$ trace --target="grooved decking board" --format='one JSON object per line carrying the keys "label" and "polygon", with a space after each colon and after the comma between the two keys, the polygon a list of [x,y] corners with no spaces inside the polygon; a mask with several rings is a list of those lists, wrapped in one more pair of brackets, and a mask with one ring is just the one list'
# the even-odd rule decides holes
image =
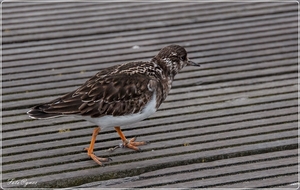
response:
{"label": "grooved decking board", "polygon": [[[200,169],[196,168],[200,164],[196,165],[187,172],[179,171],[172,171],[178,173],[171,175],[162,177],[162,175],[153,177],[149,179],[135,181],[130,183],[117,185],[113,185],[112,187],[133,187],[131,186],[140,187],[145,187],[153,185],[159,185],[176,183],[179,181],[184,181],[191,180],[199,178],[203,182],[203,186],[205,185],[206,181],[210,181],[215,180],[213,176],[220,176],[228,174],[237,175],[243,175],[239,173],[249,172],[249,174],[251,170],[259,170],[269,168],[278,167],[278,159],[273,161],[267,161],[253,164],[253,163],[246,164],[234,166],[224,167],[216,167],[213,169],[202,169],[202,172],[199,172]],[[282,159],[284,163],[282,167],[286,167],[291,164],[295,164],[297,157],[294,157]],[[217,181],[217,183],[225,183],[225,181]],[[141,175],[141,179],[145,176]],[[184,167],[179,169],[184,170]],[[175,180],[178,179],[178,181]]]}
{"label": "grooved decking board", "polygon": [[[213,20],[222,18],[223,19],[228,19],[236,17],[236,11],[238,11],[241,17],[247,17],[257,14],[262,15],[275,13],[273,11],[283,12],[287,9],[291,9],[295,11],[297,7],[291,6],[293,3],[275,3],[271,4],[267,3],[256,3],[247,5],[254,10],[252,11],[243,11],[245,5],[242,3],[232,4],[226,9],[219,9],[196,11],[198,10],[193,8],[196,6],[203,7],[201,3],[197,5],[192,6],[192,10],[179,11],[175,9],[169,9],[175,12],[165,15],[166,9],[161,9],[156,13],[153,14],[148,17],[147,16],[143,17],[145,13],[141,11],[141,14],[129,19],[106,20],[101,22],[90,22],[76,23],[69,25],[61,25],[49,27],[44,27],[24,29],[20,32],[18,32],[17,38],[13,38],[16,34],[13,29],[3,34],[5,38],[2,43],[14,42],[17,40],[21,41],[38,39],[41,40],[47,38],[69,37],[78,35],[89,34],[115,32],[119,30],[136,30],[144,28],[163,27],[170,25],[186,24],[187,23],[191,24],[196,21],[201,22],[207,22],[207,17]],[[179,6],[178,8],[184,9],[185,6]],[[170,23],[165,23],[167,21]],[[125,25],[123,25],[125,21]]]}
{"label": "grooved decking board", "polygon": [[[6,2],[2,4],[3,17],[2,60],[2,168],[3,186],[8,188],[25,185],[8,183],[13,179],[16,183],[25,180],[37,183],[26,187],[71,187],[78,188],[97,187],[120,188],[142,187],[165,188],[173,187],[180,188],[199,187],[214,188],[269,188],[273,187],[284,188],[293,187],[298,181],[298,86],[297,80],[298,46],[298,2],[199,2],[179,2],[104,2],[100,3],[84,2]],[[186,67],[177,75],[170,93],[166,100],[155,114],[144,121],[128,126],[124,126],[124,133],[128,138],[136,136],[141,140],[148,140],[152,143],[142,147],[142,153],[126,149],[118,149],[112,153],[106,150],[122,142],[113,128],[101,131],[97,139],[94,151],[96,155],[110,157],[114,160],[105,167],[99,167],[81,150],[88,145],[94,124],[70,116],[47,120],[32,120],[25,114],[31,106],[47,101],[74,90],[103,68],[134,60],[148,60],[163,47],[170,44],[178,44],[186,47],[190,59],[201,64],[200,68]]]}
{"label": "grooved decking board", "polygon": [[[265,31],[265,33],[258,33],[260,32],[244,26],[242,29],[238,29],[235,31],[236,35],[230,38],[230,37],[222,32],[224,28],[220,31],[213,33],[213,37],[218,37],[214,39],[215,43],[227,42],[227,47],[234,46],[239,46],[248,44],[261,43],[267,42],[271,40],[277,41],[281,41],[285,39],[293,39],[293,35],[290,34],[294,34],[298,31],[293,29],[293,23],[285,24],[284,29],[282,25],[269,26],[265,26],[262,24],[271,24],[268,22],[256,22],[255,25],[261,25],[260,31]],[[104,44],[97,44],[97,41],[92,41],[89,43],[85,42],[84,44],[80,43],[72,44],[68,44],[68,48],[73,48],[69,50],[65,50],[60,46],[67,46],[65,45],[61,45],[56,47],[56,51],[54,50],[50,52],[41,52],[38,56],[33,52],[31,53],[21,54],[17,56],[6,56],[5,61],[25,60],[30,59],[32,60],[37,57],[50,57],[63,54],[70,55],[78,53],[82,56],[84,52],[93,52],[103,50],[108,50],[113,48],[113,45],[106,44],[102,41],[100,42]],[[167,43],[174,43],[178,37],[184,38],[187,42],[192,41],[199,38],[199,36],[185,36],[188,34],[193,34],[198,33],[202,30],[198,29],[189,30],[189,32],[183,31],[181,35],[170,33],[170,38],[163,40]],[[120,46],[118,53],[126,54],[131,53],[131,51],[127,49],[123,50],[120,48],[125,48],[131,45],[132,46],[136,44],[137,38],[131,37],[133,42],[130,43],[127,41]],[[200,46],[205,50],[216,49],[216,44],[206,44],[207,42],[211,43],[214,41],[208,40],[202,40],[203,46]],[[148,36],[149,40],[144,38],[143,40],[144,44],[152,42],[157,43],[157,40],[150,39],[156,36],[153,34]],[[203,34],[205,35],[200,38],[207,37],[212,37],[212,34]],[[295,20],[290,20],[282,19],[282,22],[293,21]],[[109,52],[105,53],[104,51],[103,56],[107,56]],[[81,47],[81,51],[74,48]],[[266,29],[273,29],[273,31],[268,30]],[[47,62],[47,59],[42,61]],[[276,37],[278,39],[272,39]],[[255,37],[255,40],[251,39]],[[242,39],[244,41],[238,41]],[[72,59],[71,55],[69,59]],[[32,62],[29,64],[35,64]],[[87,47],[82,47],[83,45]],[[244,31],[247,30],[247,33]],[[283,35],[282,33],[287,34]],[[281,23],[277,22],[279,24]]]}
{"label": "grooved decking board", "polygon": [[[234,20],[226,20],[203,23],[195,23],[192,25],[185,25],[171,26],[164,28],[156,28],[144,30],[134,31],[122,32],[122,38],[116,38],[120,34],[116,33],[109,33],[101,35],[92,35],[68,38],[62,38],[44,41],[30,41],[17,44],[5,44],[5,48],[3,51],[8,55],[14,54],[14,47],[25,47],[27,48],[18,49],[18,53],[22,53],[31,52],[37,50],[41,51],[52,50],[52,51],[59,50],[64,50],[65,47],[73,48],[78,47],[86,47],[94,45],[105,45],[112,44],[112,39],[115,44],[117,42],[120,47],[124,47],[126,43],[133,41],[141,43],[140,39],[150,39],[156,37],[163,38],[166,31],[168,35],[177,36],[185,33],[190,34],[186,31],[196,32],[201,34],[200,38],[201,38],[205,41],[205,37],[220,36],[219,32],[224,36],[231,37],[226,33],[221,32],[234,28],[233,32],[242,33],[247,36],[253,33],[258,33],[259,31],[270,32],[266,26],[272,27],[283,28],[279,25],[273,25],[269,22],[281,23],[296,19],[293,16],[295,12],[286,12],[278,15],[264,15],[257,17],[238,17]],[[252,28],[248,26],[260,26],[260,28]],[[247,31],[240,30],[247,27]],[[14,66],[18,66],[16,63]]]}

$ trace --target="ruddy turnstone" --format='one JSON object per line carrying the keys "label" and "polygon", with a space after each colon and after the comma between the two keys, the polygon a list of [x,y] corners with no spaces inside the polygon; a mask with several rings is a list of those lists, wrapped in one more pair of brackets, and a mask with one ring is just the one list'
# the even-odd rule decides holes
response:
{"label": "ruddy turnstone", "polygon": [[136,150],[141,150],[136,146],[148,144],[145,142],[135,142],[136,138],[128,140],[121,130],[120,126],[127,125],[146,119],[155,112],[167,96],[171,88],[175,76],[185,65],[201,66],[193,62],[188,59],[186,50],[182,47],[178,45],[171,45],[161,49],[157,55],[149,61],[130,62],[114,66],[104,69],[84,83],[81,87],[50,102],[38,105],[30,109],[27,113],[32,119],[43,119],[52,118],[60,116],[73,115],[78,116],[99,126],[94,129],[89,147],[85,148],[89,157],[101,166],[103,162],[109,161],[111,158],[101,158],[94,155],[93,151],[96,138],[101,128],[114,127],[123,142],[123,146]]}

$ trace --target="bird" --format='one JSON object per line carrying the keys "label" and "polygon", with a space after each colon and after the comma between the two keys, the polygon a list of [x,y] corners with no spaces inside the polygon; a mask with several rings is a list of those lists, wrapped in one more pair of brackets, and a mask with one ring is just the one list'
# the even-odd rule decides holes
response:
{"label": "bird", "polygon": [[137,142],[135,137],[128,140],[122,131],[121,126],[132,124],[145,119],[154,114],[165,99],[171,89],[174,78],[179,71],[186,66],[201,66],[187,58],[187,52],[184,47],[177,45],[170,45],[163,48],[152,58],[148,61],[138,61],[128,62],[103,69],[84,83],[84,84],[75,90],[68,93],[51,101],[34,106],[27,113],[31,119],[46,119],[64,116],[74,116],[89,121],[97,126],[93,131],[90,145],[84,149],[89,157],[95,161],[98,165],[104,165],[103,162],[107,162],[113,160],[110,158],[104,158],[96,156],[93,151],[97,135],[102,129],[114,127],[122,141],[122,146],[138,151],[142,150],[137,146],[145,145],[150,142],[144,141]]}

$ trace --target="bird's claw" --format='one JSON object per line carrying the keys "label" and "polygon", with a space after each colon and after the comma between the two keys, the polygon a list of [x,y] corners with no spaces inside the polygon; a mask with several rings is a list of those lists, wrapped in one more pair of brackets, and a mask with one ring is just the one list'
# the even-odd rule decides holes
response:
{"label": "bird's claw", "polygon": [[141,151],[141,149],[137,146],[149,144],[149,141],[147,141],[135,142],[137,138],[138,137],[134,137],[129,140],[127,140],[123,142],[123,146],[137,151]]}
{"label": "bird's claw", "polygon": [[149,144],[151,143],[149,141],[135,142],[135,141],[137,137],[135,137],[129,140],[123,141],[125,142],[118,144],[120,145],[116,145],[115,147],[110,148],[107,150],[105,151],[110,152],[112,152],[119,148],[124,148],[126,147],[137,151],[141,151],[142,150],[138,147],[137,146]]}
{"label": "bird's claw", "polygon": [[86,151],[87,151],[88,156],[94,160],[98,165],[105,166],[102,162],[107,162],[112,161],[112,159],[108,157],[109,158],[104,158],[96,156],[93,152],[89,147],[83,149]]}

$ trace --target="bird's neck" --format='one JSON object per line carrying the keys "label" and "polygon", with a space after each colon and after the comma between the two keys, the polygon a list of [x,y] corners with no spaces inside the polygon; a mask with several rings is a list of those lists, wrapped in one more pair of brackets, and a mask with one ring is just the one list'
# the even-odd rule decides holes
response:
{"label": "bird's neck", "polygon": [[155,56],[152,60],[153,63],[159,67],[162,72],[161,73],[161,80],[165,82],[161,83],[166,86],[164,86],[165,92],[165,97],[162,99],[165,99],[170,90],[172,86],[172,83],[177,72],[174,72],[171,67],[172,64],[167,64],[161,59],[157,59]]}
{"label": "bird's neck", "polygon": [[178,72],[177,64],[171,61],[171,60],[167,58],[161,59],[157,59],[155,56],[152,60],[152,62],[153,62],[159,66],[163,71],[163,74],[165,78],[169,78],[167,79],[172,81],[170,82],[172,82],[175,76]]}

